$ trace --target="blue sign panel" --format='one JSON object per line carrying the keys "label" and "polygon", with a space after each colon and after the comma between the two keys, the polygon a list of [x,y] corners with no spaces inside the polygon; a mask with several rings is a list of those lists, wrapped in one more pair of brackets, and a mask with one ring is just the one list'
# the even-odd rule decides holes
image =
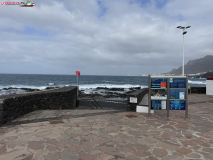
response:
{"label": "blue sign panel", "polygon": [[156,78],[152,78],[151,81],[151,88],[166,88],[167,79],[161,79],[163,78],[160,79]]}
{"label": "blue sign panel", "polygon": [[186,79],[184,78],[170,78],[170,88],[186,88]]}
{"label": "blue sign panel", "polygon": [[161,109],[159,110],[163,109],[166,109],[166,102],[168,101],[164,100],[151,100],[151,109]]}
{"label": "blue sign panel", "polygon": [[170,100],[170,110],[185,110],[185,101],[183,100]]}
{"label": "blue sign panel", "polygon": [[185,99],[186,97],[186,89],[170,89],[170,99]]}

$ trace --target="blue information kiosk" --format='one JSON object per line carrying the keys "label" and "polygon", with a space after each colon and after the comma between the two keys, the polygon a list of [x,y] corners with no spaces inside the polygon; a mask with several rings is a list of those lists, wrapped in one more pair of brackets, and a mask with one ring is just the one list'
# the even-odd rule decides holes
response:
{"label": "blue information kiosk", "polygon": [[185,110],[185,119],[188,118],[188,76],[150,76],[149,74],[149,104],[149,109],[148,116],[150,119],[150,110],[166,110],[167,112],[167,118],[169,118],[169,111],[172,110]]}

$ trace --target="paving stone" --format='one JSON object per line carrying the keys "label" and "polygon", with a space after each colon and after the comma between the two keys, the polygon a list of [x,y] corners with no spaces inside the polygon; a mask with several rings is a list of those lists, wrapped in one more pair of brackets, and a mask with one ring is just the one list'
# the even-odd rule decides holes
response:
{"label": "paving stone", "polygon": [[117,150],[115,147],[99,146],[101,147],[98,147],[98,149],[105,153],[110,154],[108,155],[112,155],[116,154]]}
{"label": "paving stone", "polygon": [[31,154],[22,159],[23,160],[32,160],[33,158],[33,154]]}
{"label": "paving stone", "polygon": [[117,147],[117,150],[121,152],[132,152],[136,151],[134,147],[132,146],[126,146],[122,147]]}
{"label": "paving stone", "polygon": [[213,148],[203,148],[202,152],[203,151],[206,152],[213,153]]}
{"label": "paving stone", "polygon": [[57,153],[54,155],[49,159],[47,160],[57,160],[61,159],[61,157],[60,153]]}
{"label": "paving stone", "polygon": [[206,143],[200,143],[198,144],[204,147],[210,147],[210,144]]}
{"label": "paving stone", "polygon": [[92,142],[97,144],[100,145],[104,144],[105,143],[110,141],[110,140],[102,138],[97,138],[93,140],[92,141]]}
{"label": "paving stone", "polygon": [[94,150],[93,146],[89,144],[84,144],[86,145],[81,145],[81,148],[86,152],[91,152],[89,151]]}
{"label": "paving stone", "polygon": [[198,154],[196,153],[192,153],[186,156],[192,158],[197,158],[198,159],[202,157]]}
{"label": "paving stone", "polygon": [[182,154],[187,155],[193,151],[184,147],[181,148],[176,150],[178,152]]}
{"label": "paving stone", "polygon": [[154,153],[156,157],[161,157],[161,158],[167,155],[167,151],[164,149],[155,148],[153,152]]}
{"label": "paving stone", "polygon": [[39,150],[44,148],[44,142],[42,141],[29,141],[28,144],[28,148],[32,149],[33,150]]}
{"label": "paving stone", "polygon": [[138,151],[135,151],[134,154],[139,157],[144,157],[152,155],[150,154],[152,153],[142,150]]}
{"label": "paving stone", "polygon": [[6,145],[5,145],[1,147],[0,148],[0,155],[1,155],[5,154],[7,150]]}
{"label": "paving stone", "polygon": [[64,158],[68,159],[71,159],[76,157],[76,155],[75,154],[68,151],[65,151],[61,152],[61,154],[62,158],[66,159]]}
{"label": "paving stone", "polygon": [[82,160],[95,160],[98,155],[83,155],[85,156],[80,156],[79,159]]}
{"label": "paving stone", "polygon": [[202,155],[203,155],[204,158],[207,159],[211,160],[213,156],[213,154],[208,153],[199,151],[196,152]]}
{"label": "paving stone", "polygon": [[46,147],[47,150],[52,151],[56,151],[58,149],[54,146],[50,145]]}
{"label": "paving stone", "polygon": [[108,142],[103,145],[105,145],[109,147],[114,147],[114,143],[112,142]]}
{"label": "paving stone", "polygon": [[180,156],[180,157],[184,157],[184,155],[182,153],[175,151],[171,154],[173,155]]}
{"label": "paving stone", "polygon": [[57,151],[50,153],[47,155],[42,156],[44,157],[44,160],[47,160],[48,159],[57,153]]}
{"label": "paving stone", "polygon": [[144,160],[158,160],[158,159],[152,156],[149,156],[149,157]]}
{"label": "paving stone", "polygon": [[82,148],[78,145],[67,145],[69,144],[66,145],[69,151],[72,152],[77,152]]}
{"label": "paving stone", "polygon": [[126,159],[129,160],[141,160],[141,158],[132,154],[131,155],[127,155]]}
{"label": "paving stone", "polygon": [[161,147],[168,150],[173,151],[180,147],[180,145],[174,144],[170,142],[159,142],[157,145],[157,147]]}
{"label": "paving stone", "polygon": [[160,160],[183,160],[182,157],[181,157],[174,155],[170,155],[165,157],[164,157]]}
{"label": "paving stone", "polygon": [[47,141],[48,144],[56,145],[60,142],[59,141],[55,139],[52,139]]}
{"label": "paving stone", "polygon": [[171,136],[171,134],[169,133],[163,133],[161,136],[161,137],[166,138],[170,138]]}

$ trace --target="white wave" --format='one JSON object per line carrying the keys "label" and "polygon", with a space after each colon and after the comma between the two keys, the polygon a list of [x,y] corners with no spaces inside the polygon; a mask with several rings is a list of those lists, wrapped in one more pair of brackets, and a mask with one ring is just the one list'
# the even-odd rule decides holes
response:
{"label": "white wave", "polygon": [[[97,93],[103,95],[107,95],[107,93],[108,92],[121,93],[121,94],[130,91],[130,88],[137,87],[146,88],[149,86],[141,85],[136,85],[126,84],[122,85],[108,84],[87,84],[83,85],[79,85],[79,90],[84,90],[82,91],[86,94],[92,94]],[[124,91],[115,91],[107,90],[107,91],[104,89],[100,89],[96,90],[97,87],[115,88],[124,88]]]}
{"label": "white wave", "polygon": [[194,81],[188,80],[188,83],[191,84],[206,84],[206,81]]}
{"label": "white wave", "polygon": [[122,88],[126,89],[136,87],[147,88],[148,86],[143,85],[139,85],[125,84],[121,85],[111,84],[81,84],[83,85],[79,85],[79,89],[94,89],[98,87],[114,88]]}
{"label": "white wave", "polygon": [[49,85],[54,85],[54,83],[49,83]]}
{"label": "white wave", "polygon": [[0,89],[7,88],[11,88],[9,87],[16,88],[26,88],[37,89],[41,89],[39,90],[44,89],[49,86],[34,86],[20,85],[12,85],[10,86],[0,86]]}
{"label": "white wave", "polygon": [[1,90],[0,93],[0,97],[2,95],[6,95],[13,94],[19,92],[25,92],[25,90],[19,89],[10,89],[8,90]]}

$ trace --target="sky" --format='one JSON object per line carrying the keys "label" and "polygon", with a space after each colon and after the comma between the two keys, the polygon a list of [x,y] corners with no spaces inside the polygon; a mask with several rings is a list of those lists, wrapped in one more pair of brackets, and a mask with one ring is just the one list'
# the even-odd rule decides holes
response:
{"label": "sky", "polygon": [[20,7],[17,5],[0,5],[0,73],[39,74],[59,74],[74,75],[76,70],[80,71],[82,75],[131,75],[154,74],[165,73],[182,66],[183,60],[183,37],[181,29],[175,28],[178,26],[191,26],[184,37],[184,55],[185,65],[190,60],[201,58],[207,55],[213,55],[213,17],[213,0],[110,0],[35,0],[30,2],[35,3],[35,7]]}

